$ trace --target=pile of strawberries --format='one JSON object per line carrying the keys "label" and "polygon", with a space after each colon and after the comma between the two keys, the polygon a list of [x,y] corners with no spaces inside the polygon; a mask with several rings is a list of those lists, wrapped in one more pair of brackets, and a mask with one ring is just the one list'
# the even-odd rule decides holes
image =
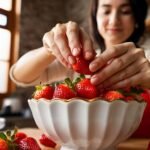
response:
{"label": "pile of strawberries", "polygon": [[127,101],[134,100],[143,100],[143,97],[141,93],[145,92],[144,91],[142,88],[138,87],[133,87],[116,90],[103,90],[101,93],[95,85],[91,84],[90,79],[91,78],[85,78],[85,76],[84,75],[80,75],[80,77],[78,77],[74,80],[73,81],[69,78],[67,78],[62,82],[44,85],[40,85],[36,86],[36,89],[33,95],[33,98],[37,100],[41,99],[39,98],[44,98],[48,100],[54,99],[56,98],[65,99],[69,99],[73,98],[78,97],[88,100],[93,99],[97,97],[99,97],[104,100],[110,101],[119,100],[123,100]]}
{"label": "pile of strawberries", "polygon": [[[18,129],[17,131],[16,127],[14,131],[7,130],[9,131],[4,132],[0,132],[0,150],[41,150],[41,149],[37,141],[32,137],[27,136],[24,132],[18,132]],[[41,144],[47,147],[53,147],[53,149],[56,145],[57,144],[50,139],[44,134],[42,134],[39,140],[40,144]]]}
{"label": "pile of strawberries", "polygon": [[41,98],[45,98],[49,100],[53,98],[70,99],[76,97],[80,97],[88,99],[90,99],[94,98],[98,96],[98,90],[96,86],[92,85],[89,78],[85,78],[84,74],[83,76],[82,74],[81,76],[77,78],[73,81],[72,82],[70,78],[67,78],[62,82],[57,83],[48,85],[40,85],[36,86],[36,90],[33,95],[33,98],[37,99],[37,100]]}

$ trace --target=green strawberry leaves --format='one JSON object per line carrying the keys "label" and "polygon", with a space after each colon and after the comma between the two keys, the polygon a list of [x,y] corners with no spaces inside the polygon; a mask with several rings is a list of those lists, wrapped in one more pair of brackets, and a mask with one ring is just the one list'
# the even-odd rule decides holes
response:
{"label": "green strawberry leaves", "polygon": [[6,141],[7,140],[7,136],[2,132],[0,132],[0,138]]}
{"label": "green strawberry leaves", "polygon": [[17,144],[15,142],[15,134],[16,134],[18,130],[15,126],[14,130],[10,131],[12,130],[8,130],[5,132],[0,132],[0,138],[6,141],[8,145],[9,149],[10,150],[16,150],[17,148]]}

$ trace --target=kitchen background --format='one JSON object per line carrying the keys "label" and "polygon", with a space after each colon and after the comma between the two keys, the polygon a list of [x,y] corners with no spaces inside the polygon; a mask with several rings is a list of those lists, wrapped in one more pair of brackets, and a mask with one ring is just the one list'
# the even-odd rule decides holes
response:
{"label": "kitchen background", "polygon": [[[49,31],[52,27],[54,27],[56,23],[66,22],[70,20],[78,22],[83,27],[88,29],[88,24],[89,6],[90,0],[75,0],[77,1],[71,0],[42,0],[44,1],[38,0],[22,0],[21,14],[20,19],[20,34],[19,57],[31,50],[42,46],[42,38],[45,32]],[[27,99],[31,96],[34,90],[34,87],[24,88],[19,87],[17,86],[16,90],[12,95],[13,99],[17,99],[22,103],[18,105],[18,107],[23,106],[21,110],[25,110],[26,115],[29,117],[30,113],[28,109]],[[146,41],[144,45],[145,49],[149,47],[150,50],[150,35],[146,34],[145,36],[147,40]],[[34,124],[31,119],[29,125],[34,125]],[[149,13],[148,18],[150,18],[150,10]],[[16,107],[17,105],[13,104],[16,105],[12,107]],[[17,121],[20,122],[19,118]],[[150,0],[149,0],[149,4],[150,4]]]}

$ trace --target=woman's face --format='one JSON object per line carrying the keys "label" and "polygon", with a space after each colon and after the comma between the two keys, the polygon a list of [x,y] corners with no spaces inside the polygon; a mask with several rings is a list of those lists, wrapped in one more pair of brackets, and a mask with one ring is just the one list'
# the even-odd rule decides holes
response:
{"label": "woman's face", "polygon": [[96,15],[97,20],[97,24],[99,33],[100,33],[104,40],[107,48],[110,45],[118,44],[123,42],[127,40],[130,37],[134,30],[135,26],[135,22],[132,11],[131,7],[128,0],[99,0],[98,8],[97,13],[97,17]]}

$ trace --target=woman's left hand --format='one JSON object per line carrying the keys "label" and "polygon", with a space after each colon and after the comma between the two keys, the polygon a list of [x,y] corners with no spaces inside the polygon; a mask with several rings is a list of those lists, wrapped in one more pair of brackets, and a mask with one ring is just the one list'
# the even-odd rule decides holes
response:
{"label": "woman's left hand", "polygon": [[146,88],[150,88],[150,62],[146,59],[143,48],[136,48],[136,47],[133,43],[129,42],[127,43],[119,44],[108,48],[99,56],[96,59],[91,62],[90,67],[91,72],[95,72],[91,79],[91,82],[96,85],[101,89],[109,88],[110,89],[116,89],[131,86],[141,85],[141,86]]}

